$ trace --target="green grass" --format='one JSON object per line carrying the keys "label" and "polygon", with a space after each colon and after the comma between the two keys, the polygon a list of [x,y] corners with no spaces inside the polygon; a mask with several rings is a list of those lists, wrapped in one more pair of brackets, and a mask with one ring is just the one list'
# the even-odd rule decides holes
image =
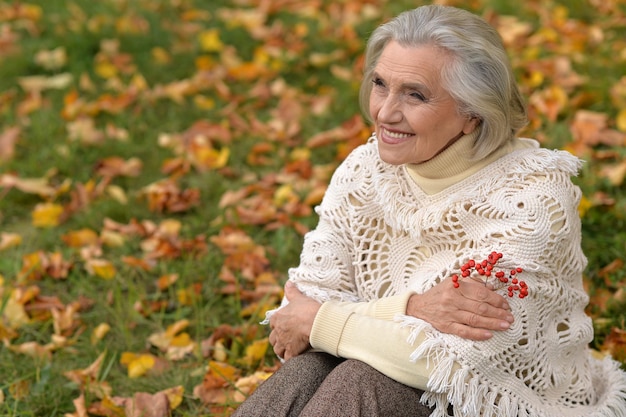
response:
{"label": "green grass", "polygon": [[[197,352],[174,362],[162,374],[130,379],[119,359],[124,352],[163,354],[147,344],[147,337],[184,318],[191,322],[186,331],[200,344],[224,323],[242,332],[230,336],[228,362],[240,368],[243,376],[275,363],[270,351],[262,364],[242,365],[246,345],[265,336],[266,329],[256,326],[263,314],[244,315],[246,290],[254,290],[241,269],[233,271],[241,289],[231,296],[219,293],[225,285],[219,277],[226,257],[211,240],[227,227],[238,227],[266,250],[269,272],[282,282],[288,268],[297,264],[303,238],[290,224],[275,228],[247,224],[230,209],[217,206],[225,192],[265,183],[270,189],[255,190],[271,196],[280,183],[267,180],[276,174],[282,175],[292,150],[305,146],[308,137],[339,125],[358,113],[358,80],[335,78],[331,63],[350,70],[358,61],[365,39],[378,23],[414,5],[415,1],[374,2],[379,15],[358,20],[353,41],[340,34],[342,2],[324,1],[317,11],[287,6],[271,12],[264,24],[275,31],[285,30],[280,36],[266,35],[279,68],[249,80],[222,74],[182,95],[180,102],[167,98],[152,99],[145,91],[121,112],[102,111],[92,116],[97,130],[104,131],[108,125],[127,131],[128,141],[107,139],[97,146],[69,140],[68,125],[74,121],[62,117],[64,102],[72,90],[88,103],[96,103],[103,94],[124,95],[135,76],[142,76],[150,91],[198,76],[196,59],[209,59],[216,68],[224,63],[218,51],[203,51],[197,35],[207,29],[218,29],[221,41],[245,62],[267,43],[244,27],[222,18],[221,9],[256,11],[227,0],[135,1],[43,0],[29,2],[42,10],[40,19],[8,19],[0,22],[19,38],[12,52],[0,48],[0,96],[14,94],[4,106],[0,100],[0,134],[11,125],[22,129],[14,157],[0,163],[0,174],[13,173],[22,178],[49,178],[52,186],[71,180],[69,190],[52,199],[55,203],[68,204],[79,185],[97,184],[101,179],[95,169],[105,157],[139,158],[144,164],[140,177],[116,177],[111,182],[125,191],[130,202],[123,204],[105,194],[97,195],[56,228],[33,227],[31,213],[44,198],[17,190],[0,189],[0,232],[20,233],[22,245],[0,252],[0,316],[4,317],[11,292],[17,288],[36,286],[43,296],[57,297],[65,306],[78,300],[90,300],[77,318],[78,327],[67,333],[71,343],[51,354],[51,360],[36,359],[0,346],[0,416],[61,416],[75,411],[73,402],[80,394],[80,388],[63,375],[68,371],[87,368],[102,352],[106,355],[98,379],[109,383],[115,396],[129,397],[138,392],[154,392],[181,384],[185,389],[183,403],[171,413],[175,416],[217,415],[193,396],[193,388],[201,382],[209,359]],[[113,280],[105,280],[86,272],[80,249],[67,247],[62,236],[85,227],[100,233],[107,218],[128,226],[132,221],[158,223],[169,218],[181,222],[180,239],[205,238],[207,251],[197,258],[188,253],[159,259],[150,272],[126,265],[122,259],[126,256],[143,257],[142,237],[129,237],[122,247],[102,247],[101,257],[111,261],[118,270]],[[200,191],[199,205],[180,213],[151,212],[141,190],[148,185],[167,177],[162,171],[163,161],[179,156],[158,144],[160,134],[180,134],[200,120],[225,126],[234,134],[231,142],[214,141],[217,147],[229,147],[231,154],[227,167],[202,171],[192,169],[179,178],[179,187]],[[623,267],[603,277],[602,268],[626,254],[626,185],[611,185],[597,174],[606,161],[592,157],[577,182],[589,200],[599,191],[614,200],[613,204],[592,206],[583,217],[584,248],[590,262],[585,277],[592,293],[623,287],[626,273]],[[588,43],[571,54],[573,68],[588,79],[571,93],[591,96],[583,108],[608,114],[611,129],[619,110],[610,101],[610,91],[626,70],[626,59],[616,57],[610,42]],[[614,24],[626,11],[620,3],[613,17],[597,12],[586,0],[548,4],[484,0],[461,5],[481,14],[509,14],[530,22],[534,31],[544,26],[554,4],[567,5],[571,18],[603,28],[606,41],[619,41],[625,31]],[[272,137],[253,126],[256,119],[262,125],[274,118],[282,95],[265,92],[262,87],[280,88],[276,80],[285,80],[283,94],[294,94],[305,106],[298,133],[288,140]],[[18,282],[24,256],[38,251],[59,252],[74,265],[66,279],[43,278]],[[42,91],[43,104],[25,115],[20,112],[27,95],[18,85],[21,76],[53,76],[66,72],[73,74],[73,83],[64,89]],[[543,135],[545,147],[564,147],[573,141],[569,127],[577,108],[567,107],[554,122],[543,120],[525,133],[531,136]],[[115,83],[98,75],[96,64],[103,40],[119,39],[119,50],[135,69],[119,75]],[[594,346],[599,349],[611,328],[626,329],[625,305],[615,301],[592,306],[597,330]],[[9,341],[14,346],[31,342],[47,345],[54,331],[52,318],[44,317],[16,328],[17,337]],[[58,69],[45,69],[33,60],[36,53],[62,46],[68,51],[67,63]],[[334,144],[312,151],[311,159],[317,166],[337,164],[338,147]],[[267,165],[250,166],[246,160],[254,146],[264,142],[272,148]],[[345,58],[317,67],[308,60],[312,53],[329,53],[343,49]],[[328,110],[316,115],[307,110],[310,99],[332,91]],[[180,280],[163,292],[155,284],[160,276],[177,272]],[[112,327],[108,335],[93,345],[91,331],[104,321]],[[196,285],[198,296],[190,303],[181,303],[178,293]],[[161,48],[169,53],[170,62],[156,64],[152,48]],[[316,218],[312,215],[286,217],[313,228]],[[135,18],[134,32],[120,27],[123,17]],[[213,100],[214,107],[198,107],[194,102],[200,96]],[[142,314],[137,306],[161,303],[151,314]],[[520,75],[532,63],[514,56]],[[558,53],[547,47],[540,54],[548,59]],[[234,111],[247,125],[242,129],[231,116]],[[625,147],[607,148],[624,159]],[[85,88],[80,78],[88,79],[93,88]],[[218,88],[227,88],[231,96],[224,96]],[[86,393],[87,404],[98,399]],[[22,385],[23,397],[14,391]]]}

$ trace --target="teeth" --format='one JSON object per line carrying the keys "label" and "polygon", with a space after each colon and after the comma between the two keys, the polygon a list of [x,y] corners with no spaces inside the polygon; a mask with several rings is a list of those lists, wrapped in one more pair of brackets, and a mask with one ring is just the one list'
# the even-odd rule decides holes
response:
{"label": "teeth", "polygon": [[385,129],[385,135],[392,138],[399,139],[406,138],[412,136],[411,134],[404,133],[400,133],[392,132],[388,130]]}

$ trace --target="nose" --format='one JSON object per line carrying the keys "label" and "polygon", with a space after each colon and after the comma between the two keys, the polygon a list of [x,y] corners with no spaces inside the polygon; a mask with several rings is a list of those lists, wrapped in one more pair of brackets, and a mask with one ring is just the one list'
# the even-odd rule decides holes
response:
{"label": "nose", "polygon": [[390,94],[384,98],[381,103],[377,117],[379,122],[390,123],[396,123],[402,120],[402,114],[400,104],[397,98]]}

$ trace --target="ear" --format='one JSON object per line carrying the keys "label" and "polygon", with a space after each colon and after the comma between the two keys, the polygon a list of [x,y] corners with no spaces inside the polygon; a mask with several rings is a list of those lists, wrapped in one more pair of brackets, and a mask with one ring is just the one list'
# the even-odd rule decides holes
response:
{"label": "ear", "polygon": [[463,133],[465,134],[469,134],[473,132],[478,126],[482,120],[478,117],[474,116],[468,118],[463,127]]}

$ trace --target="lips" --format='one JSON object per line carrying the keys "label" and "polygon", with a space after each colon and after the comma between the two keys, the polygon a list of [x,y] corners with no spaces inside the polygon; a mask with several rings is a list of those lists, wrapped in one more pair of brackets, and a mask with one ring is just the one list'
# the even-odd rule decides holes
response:
{"label": "lips", "polygon": [[388,130],[386,127],[381,127],[380,130],[381,135],[380,139],[384,142],[390,144],[395,144],[400,143],[414,136],[414,134]]}

